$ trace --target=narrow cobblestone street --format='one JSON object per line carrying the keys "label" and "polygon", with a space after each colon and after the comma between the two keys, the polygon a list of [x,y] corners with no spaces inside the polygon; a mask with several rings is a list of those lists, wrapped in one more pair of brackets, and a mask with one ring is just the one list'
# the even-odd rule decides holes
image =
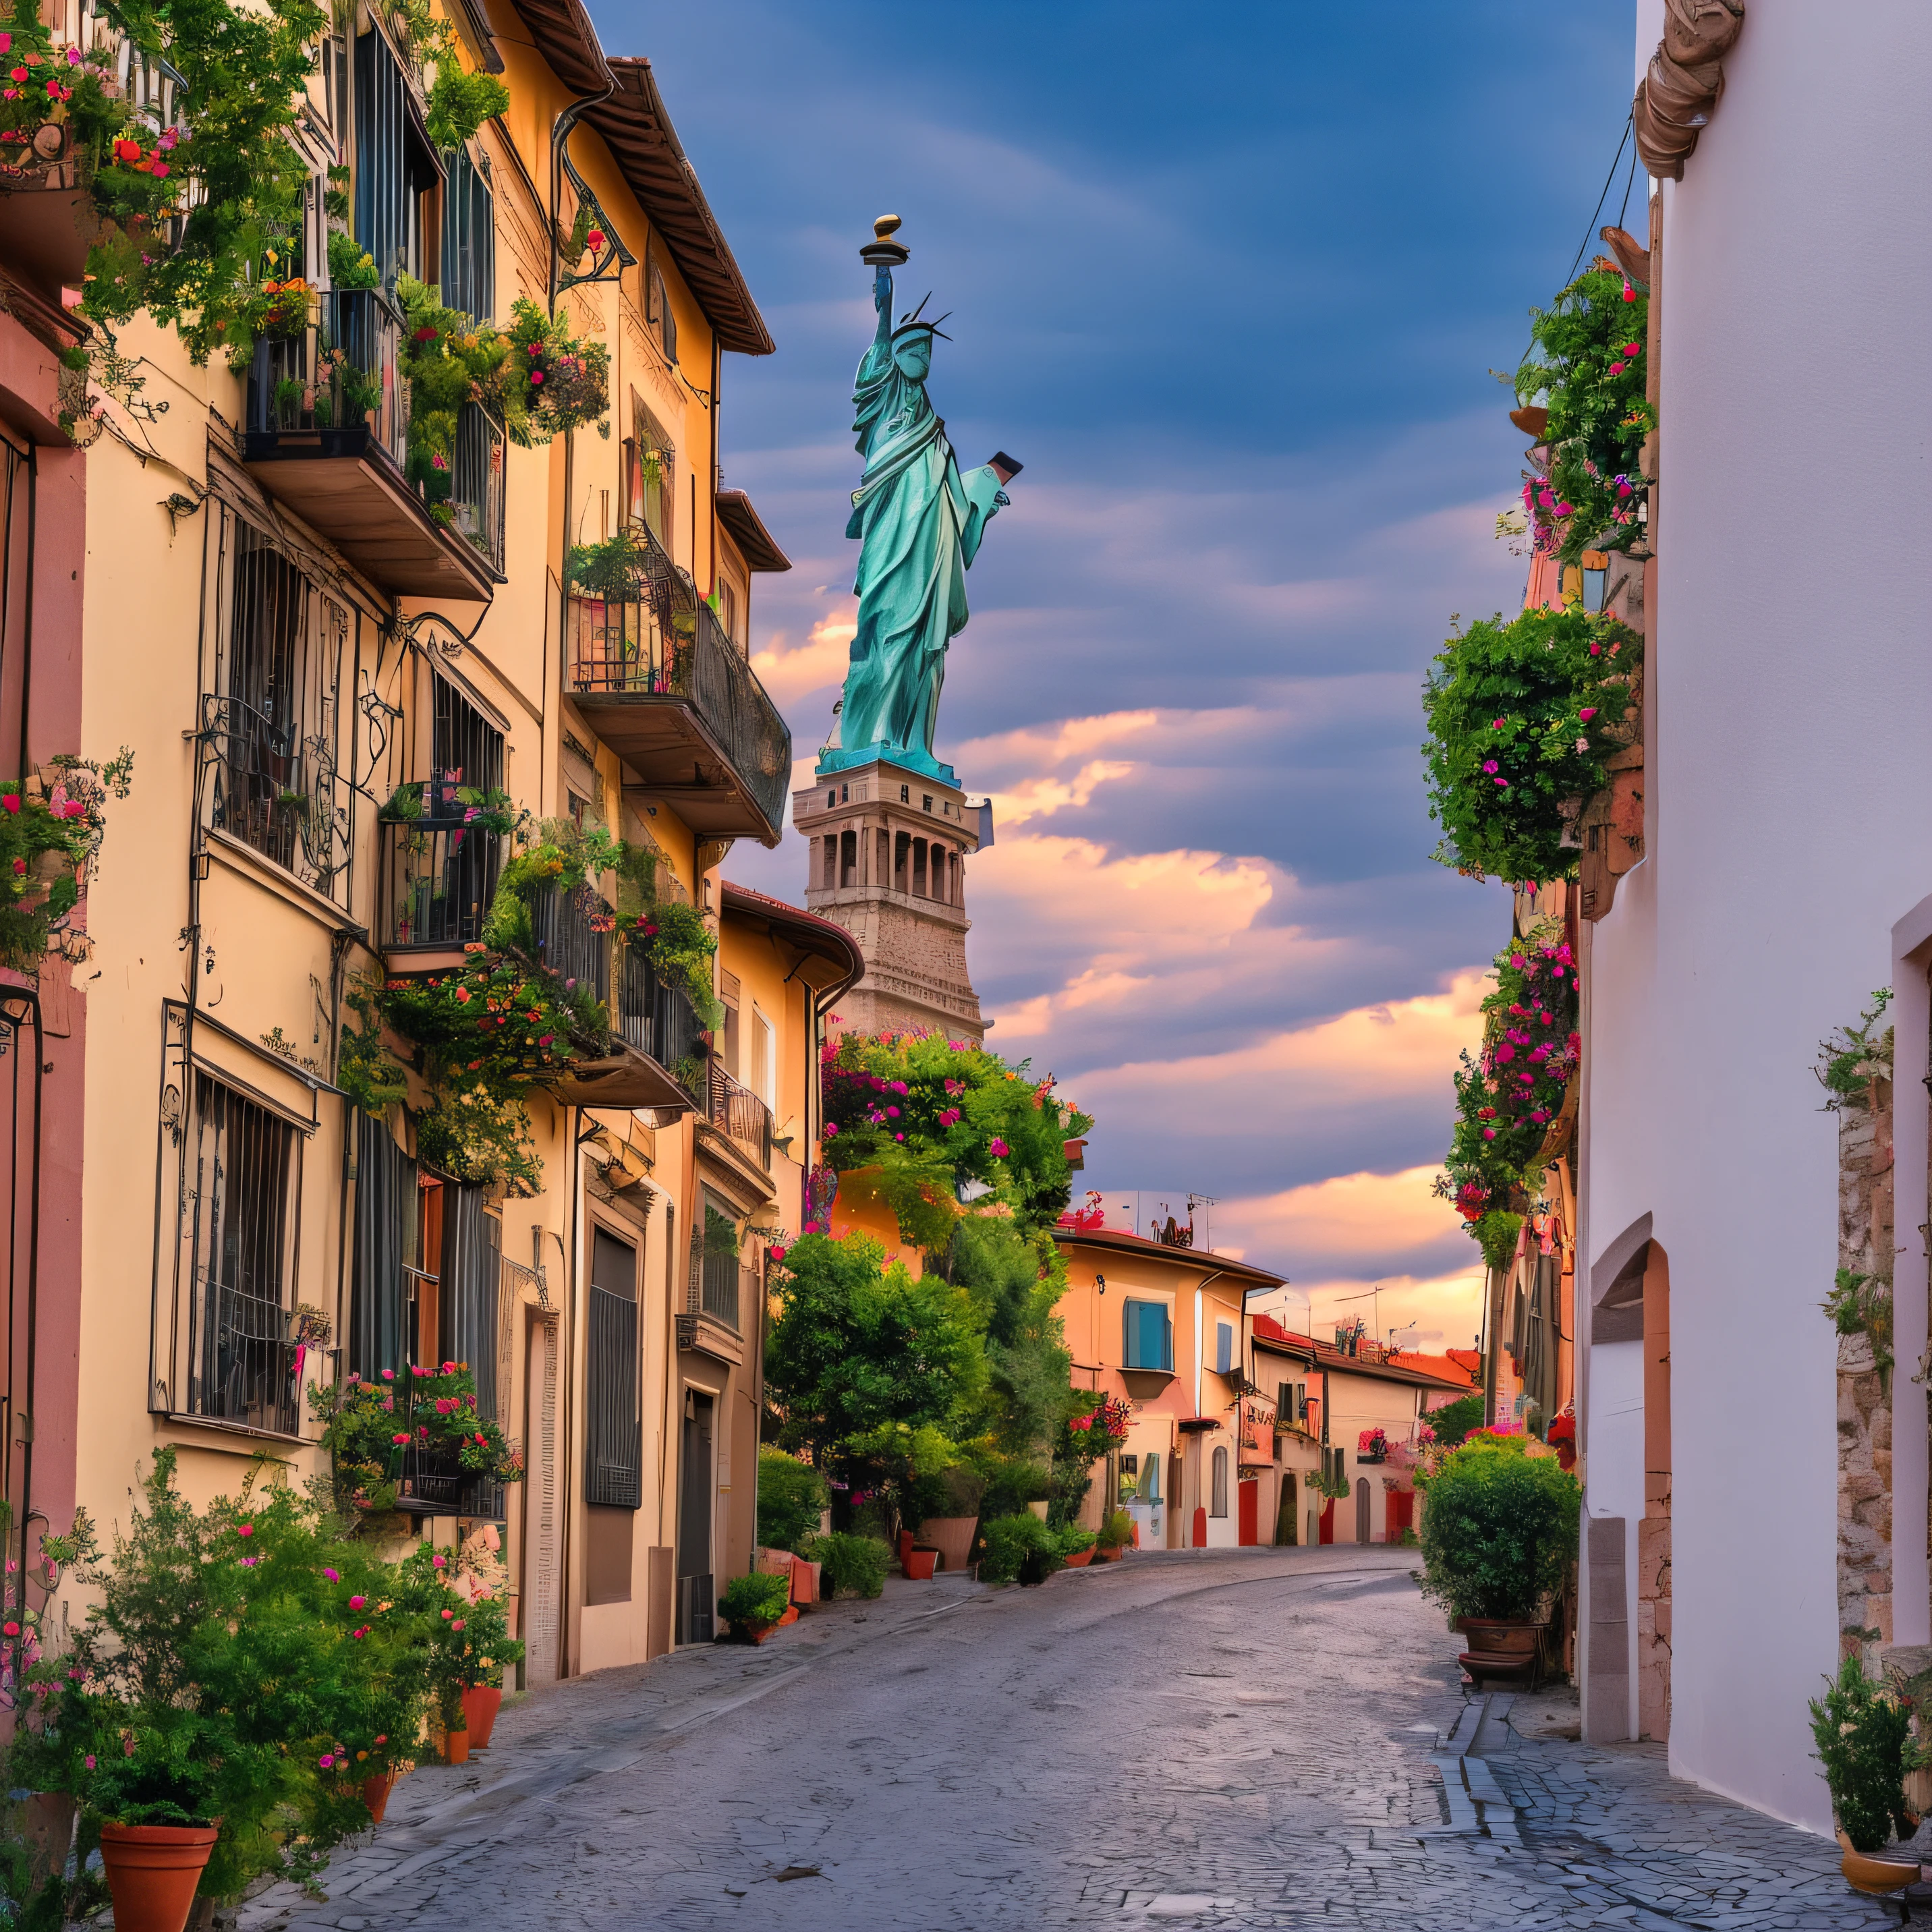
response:
{"label": "narrow cobblestone street", "polygon": [[823,1606],[756,1652],[724,1646],[576,1681],[506,1708],[492,1750],[463,1768],[424,1767],[400,1786],[383,1828],[338,1857],[321,1904],[280,1888],[242,1909],[248,1932],[458,1925],[464,1930],[783,1924],[800,1931],[1139,1924],[1226,1928],[1726,1928],[1728,1932],[1816,1932],[1899,1923],[1901,1908],[1853,1898],[1838,1873],[1836,1847],[1670,1778],[1655,1747],[1583,1748],[1570,1693],[1465,1703],[1450,1640],[1397,1549],[1330,1549],[1152,1554],[1056,1577],[1042,1589],[990,1592],[964,1580],[892,1585],[881,1601]]}

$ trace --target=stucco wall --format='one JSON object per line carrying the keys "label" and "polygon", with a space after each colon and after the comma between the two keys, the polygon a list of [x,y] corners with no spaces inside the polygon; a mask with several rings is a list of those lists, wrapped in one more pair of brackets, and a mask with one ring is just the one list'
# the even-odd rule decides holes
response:
{"label": "stucco wall", "polygon": [[[1932,713],[1922,608],[1924,506],[1904,482],[1924,462],[1932,399],[1914,379],[1932,285],[1918,199],[1932,146],[1922,103],[1932,70],[1932,12],[1900,0],[1855,11],[1761,0],[1726,65],[1726,92],[1680,184],[1664,188],[1661,487],[1653,523],[1659,562],[1652,664],[1651,852],[1594,937],[1588,1232],[1592,1256],[1644,1210],[1670,1257],[1675,1519],[1672,1769],[1774,1813],[1824,1829],[1829,1813],[1806,1729],[1805,1702],[1835,1658],[1835,1338],[1818,1308],[1836,1262],[1836,1135],[1810,1072],[1819,1039],[1890,976],[1892,924],[1932,889],[1932,766],[1924,755]],[[1772,1430],[1776,1467],[1741,1472],[1738,1448]]]}

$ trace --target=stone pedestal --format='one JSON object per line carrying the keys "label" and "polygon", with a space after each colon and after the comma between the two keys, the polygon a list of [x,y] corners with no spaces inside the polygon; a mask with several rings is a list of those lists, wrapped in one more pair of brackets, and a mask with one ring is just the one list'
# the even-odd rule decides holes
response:
{"label": "stone pedestal", "polygon": [[844,927],[858,942],[867,962],[865,976],[839,1000],[841,1030],[929,1030],[979,1042],[986,1030],[966,963],[964,862],[981,844],[984,812],[955,784],[879,760],[819,772],[812,787],[794,793],[794,820],[812,849],[805,902],[808,909]]}

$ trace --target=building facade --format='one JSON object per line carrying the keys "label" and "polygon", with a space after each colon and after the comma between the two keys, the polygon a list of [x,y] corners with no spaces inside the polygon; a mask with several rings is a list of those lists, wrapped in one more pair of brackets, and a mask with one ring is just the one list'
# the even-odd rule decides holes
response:
{"label": "building facade", "polygon": [[[448,1359],[470,1366],[482,1406],[523,1444],[525,1480],[499,1489],[404,1480],[394,1532],[452,1538],[482,1528],[505,1544],[530,1682],[634,1660],[709,1636],[716,1585],[751,1561],[765,1245],[797,1225],[818,1130],[816,1057],[827,1004],[864,966],[842,929],[722,881],[731,844],[780,836],[791,741],[746,655],[753,581],[787,562],[743,494],[720,491],[717,416],[727,358],[773,345],[675,134],[648,61],[608,58],[580,8],[496,0],[449,10],[460,64],[503,78],[509,104],[454,149],[429,144],[419,53],[381,12],[339,12],[322,42],[296,135],[313,174],[304,228],[287,240],[308,310],[240,362],[193,362],[176,332],[137,316],[89,393],[54,358],[70,340],[74,263],[34,252],[32,189],[0,193],[0,403],[8,491],[0,698],[8,769],[50,787],[60,753],[131,750],[132,792],[113,800],[91,889],[34,969],[4,976],[11,1153],[24,1200],[11,1246],[20,1313],[9,1359],[10,1496],[20,1516],[63,1526],[79,1501],[111,1522],[145,1460],[170,1444],[191,1496],[232,1492],[264,1454],[300,1480],[325,1466],[315,1390]],[[505,868],[543,826],[647,854],[650,903],[696,914],[715,945],[708,1003],[612,928],[630,873],[605,871],[530,902],[539,956],[608,1013],[609,1050],[530,1084],[530,1170],[515,1182],[464,1180],[422,1136],[431,1097],[412,1042],[384,1036],[407,1070],[407,1096],[374,1111],[352,1105],[338,1072],[361,991],[452,976],[476,960]],[[446,487],[416,464],[405,277],[480,323],[530,302],[607,363],[604,424],[520,443],[478,392],[458,406]],[[109,25],[82,6],[67,24],[70,44],[115,57]],[[458,789],[500,798],[520,833],[476,826]]]}

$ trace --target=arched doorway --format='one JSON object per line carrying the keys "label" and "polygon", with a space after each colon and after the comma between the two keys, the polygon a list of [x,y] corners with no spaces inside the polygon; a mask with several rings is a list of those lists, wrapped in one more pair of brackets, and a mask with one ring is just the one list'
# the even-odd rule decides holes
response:
{"label": "arched doorway", "polygon": [[1355,1492],[1355,1540],[1359,1545],[1370,1543],[1372,1502],[1370,1484],[1366,1478],[1358,1478]]}

